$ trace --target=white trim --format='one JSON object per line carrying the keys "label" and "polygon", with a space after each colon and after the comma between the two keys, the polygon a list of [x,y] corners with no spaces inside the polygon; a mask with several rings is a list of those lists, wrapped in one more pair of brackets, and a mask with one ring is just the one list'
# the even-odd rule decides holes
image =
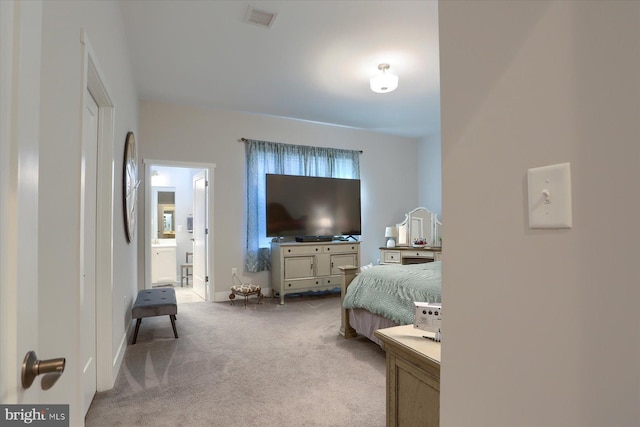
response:
{"label": "white trim", "polygon": [[[115,107],[101,67],[83,28],[80,37],[83,61],[82,80],[81,90],[88,88],[99,108],[97,186],[96,251],[96,301],[101,301],[96,306],[96,380],[97,391],[104,391],[113,387],[121,364],[112,367],[113,303],[113,254],[114,166],[113,151],[115,136]],[[83,102],[81,102],[81,114],[84,107]],[[116,360],[122,361],[121,357]]]}
{"label": "white trim", "polygon": [[131,322],[129,322],[129,326],[125,330],[125,332],[122,337],[119,344],[118,349],[113,359],[111,367],[114,372],[118,372],[121,365],[127,348],[128,338],[131,333]]}
{"label": "white trim", "polygon": [[215,163],[206,163],[196,162],[178,161],[162,160],[152,159],[143,159],[142,162],[146,164],[158,166],[175,167],[179,167],[197,169],[215,169],[216,165]]}
{"label": "white trim", "polygon": [[217,164],[208,163],[177,161],[150,159],[143,159],[145,177],[143,182],[145,195],[145,199],[144,216],[143,221],[145,225],[144,259],[145,269],[145,279],[144,288],[151,288],[151,262],[149,254],[151,254],[151,244],[152,238],[151,221],[146,220],[151,204],[152,199],[151,182],[151,166],[178,167],[207,170],[208,184],[207,190],[208,194],[208,214],[207,223],[209,230],[207,241],[207,260],[209,280],[207,290],[207,301],[214,301],[214,292],[215,288],[214,273],[214,234],[213,230],[214,218],[214,172]]}

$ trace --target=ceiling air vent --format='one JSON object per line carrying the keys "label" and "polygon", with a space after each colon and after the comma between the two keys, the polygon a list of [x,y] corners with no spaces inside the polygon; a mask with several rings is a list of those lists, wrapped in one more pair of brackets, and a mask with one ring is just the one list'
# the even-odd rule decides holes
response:
{"label": "ceiling air vent", "polygon": [[245,14],[244,22],[252,24],[266,28],[271,28],[272,25],[278,13],[271,12],[263,9],[256,8],[250,5],[249,5]]}

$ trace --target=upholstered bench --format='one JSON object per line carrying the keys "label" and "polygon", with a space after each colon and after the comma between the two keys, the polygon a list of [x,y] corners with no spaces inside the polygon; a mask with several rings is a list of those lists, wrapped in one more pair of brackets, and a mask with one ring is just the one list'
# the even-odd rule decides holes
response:
{"label": "upholstered bench", "polygon": [[178,338],[177,330],[175,323],[177,311],[177,305],[175,291],[173,288],[155,288],[139,291],[132,310],[132,318],[137,319],[135,330],[132,342],[135,345],[142,318],[149,317],[168,315],[170,318],[175,338]]}
{"label": "upholstered bench", "polygon": [[264,295],[261,292],[261,286],[252,284],[239,284],[237,285],[231,285],[231,293],[229,297],[231,303],[233,306],[236,295],[244,297],[244,306],[246,310],[247,301],[250,295],[257,295],[258,299],[258,304],[260,304]]}

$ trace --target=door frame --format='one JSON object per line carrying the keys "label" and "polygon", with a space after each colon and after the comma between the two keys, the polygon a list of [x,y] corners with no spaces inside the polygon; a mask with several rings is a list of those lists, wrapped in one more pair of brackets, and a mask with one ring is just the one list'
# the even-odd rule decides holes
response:
{"label": "door frame", "polygon": [[206,239],[207,253],[207,268],[209,279],[207,286],[207,302],[213,302],[213,291],[215,288],[214,279],[214,262],[213,227],[214,213],[213,215],[214,198],[213,189],[215,164],[211,163],[190,162],[152,159],[143,159],[144,169],[144,179],[142,184],[144,188],[145,200],[143,218],[145,226],[144,257],[145,272],[144,277],[144,289],[151,288],[151,244],[153,232],[151,222],[147,219],[150,214],[152,201],[151,170],[152,166],[174,167],[196,169],[203,169],[207,170],[208,180],[209,184],[206,188],[208,204],[207,208],[207,223],[209,227],[209,232]]}

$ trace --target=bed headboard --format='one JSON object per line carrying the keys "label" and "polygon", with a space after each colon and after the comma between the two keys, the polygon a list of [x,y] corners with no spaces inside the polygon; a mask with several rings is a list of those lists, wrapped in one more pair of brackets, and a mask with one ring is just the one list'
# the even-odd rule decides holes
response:
{"label": "bed headboard", "polygon": [[403,222],[397,224],[398,232],[398,239],[397,244],[400,246],[411,246],[414,240],[420,238],[426,239],[427,246],[437,247],[441,245],[441,241],[442,223],[437,219],[437,214],[424,207],[418,207],[406,214]]}

